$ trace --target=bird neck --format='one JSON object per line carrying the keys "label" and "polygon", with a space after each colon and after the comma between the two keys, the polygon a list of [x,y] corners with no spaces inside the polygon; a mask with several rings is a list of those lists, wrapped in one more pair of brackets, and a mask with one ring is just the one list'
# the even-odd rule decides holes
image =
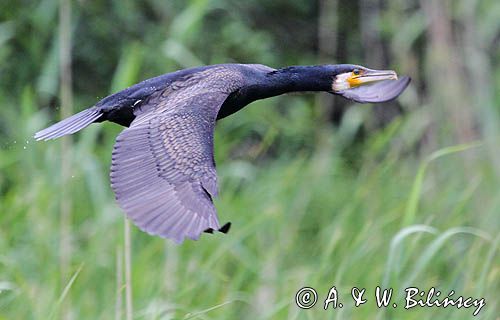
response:
{"label": "bird neck", "polygon": [[333,80],[334,73],[329,66],[293,66],[276,70],[265,74],[259,85],[262,90],[263,98],[270,97],[290,92],[319,91],[332,91],[331,87]]}
{"label": "bird neck", "polygon": [[339,71],[336,66],[330,65],[325,65],[321,66],[296,66],[288,67],[272,71],[265,70],[245,69],[246,75],[247,83],[236,92],[230,95],[228,99],[223,104],[218,114],[218,120],[236,112],[250,103],[254,101],[280,95],[286,93],[293,92],[316,91],[332,91],[332,86],[333,78]]}

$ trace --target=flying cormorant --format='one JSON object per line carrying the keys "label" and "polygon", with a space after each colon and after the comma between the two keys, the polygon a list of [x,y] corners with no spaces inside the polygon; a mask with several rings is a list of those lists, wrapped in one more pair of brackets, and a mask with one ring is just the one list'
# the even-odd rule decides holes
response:
{"label": "flying cormorant", "polygon": [[256,64],[221,64],[185,69],[146,80],[105,98],[93,106],[36,133],[36,140],[48,140],[74,133],[95,122],[110,121],[128,127],[119,134],[113,149],[110,179],[118,204],[139,228],[151,234],[172,239],[180,244],[185,238],[198,239],[202,232],[215,230],[228,231],[228,223],[221,228],[212,199],[217,196],[218,191],[213,148],[213,138],[216,121],[236,112],[253,101],[292,92],[309,91],[323,91],[338,95],[361,103],[390,101],[395,98],[406,88],[410,81],[408,77],[398,78],[394,71],[372,70],[361,66],[347,64],[311,66],[295,66],[278,69]]}

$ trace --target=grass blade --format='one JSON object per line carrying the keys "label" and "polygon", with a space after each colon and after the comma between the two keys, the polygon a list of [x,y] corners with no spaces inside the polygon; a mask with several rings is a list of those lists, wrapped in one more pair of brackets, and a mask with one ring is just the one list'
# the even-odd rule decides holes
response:
{"label": "grass blade", "polygon": [[420,165],[415,178],[407,204],[403,221],[403,226],[408,226],[414,223],[415,218],[418,207],[418,204],[422,190],[423,183],[427,167],[428,167],[431,162],[444,156],[464,151],[481,146],[483,142],[478,141],[467,144],[463,144],[452,146],[438,150],[429,155]]}

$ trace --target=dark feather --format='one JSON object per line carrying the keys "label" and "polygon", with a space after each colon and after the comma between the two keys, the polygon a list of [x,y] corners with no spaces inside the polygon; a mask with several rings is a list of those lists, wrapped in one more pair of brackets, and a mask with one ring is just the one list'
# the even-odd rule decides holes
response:
{"label": "dark feather", "polygon": [[111,183],[118,202],[129,218],[141,229],[149,233],[173,239],[180,244],[185,238],[197,239],[204,230],[220,228],[212,198],[217,196],[217,182],[213,152],[213,135],[217,112],[227,96],[227,93],[213,92],[183,96],[183,89],[169,94],[168,99],[161,95],[148,102],[157,110],[136,118],[129,128],[124,130],[117,138],[113,153],[111,172]]}

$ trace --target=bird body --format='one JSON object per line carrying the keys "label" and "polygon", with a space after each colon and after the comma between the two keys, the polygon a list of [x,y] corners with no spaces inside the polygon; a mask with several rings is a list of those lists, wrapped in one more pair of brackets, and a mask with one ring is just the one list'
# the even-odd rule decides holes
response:
{"label": "bird body", "polygon": [[255,64],[222,64],[185,69],[146,80],[105,98],[89,108],[35,134],[36,140],[48,140],[76,132],[94,122],[111,121],[127,127],[117,137],[113,152],[110,179],[117,202],[135,224],[146,232],[182,242],[185,237],[197,239],[203,231],[221,229],[212,199],[218,195],[217,180],[213,150],[213,137],[216,121],[232,114],[254,101],[290,92],[311,91],[324,91],[340,95],[358,102],[383,102],[397,97],[406,87],[410,80],[406,77],[398,80],[394,71],[377,71],[354,65],[297,66],[277,69]]}

